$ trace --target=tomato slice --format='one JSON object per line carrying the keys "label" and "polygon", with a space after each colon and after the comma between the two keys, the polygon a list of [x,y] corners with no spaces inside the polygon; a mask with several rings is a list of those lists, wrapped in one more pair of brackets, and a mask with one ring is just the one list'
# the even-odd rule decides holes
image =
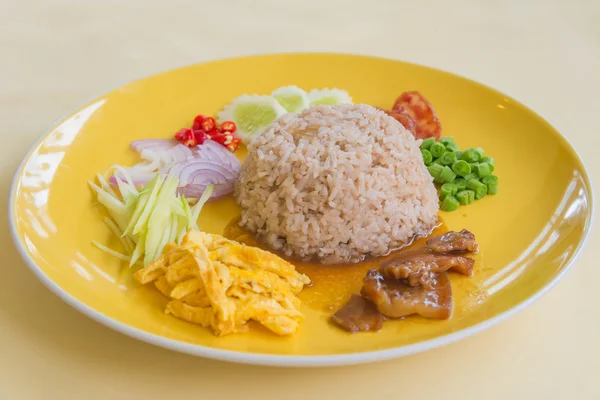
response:
{"label": "tomato slice", "polygon": [[417,139],[423,139],[431,137],[438,139],[441,137],[442,126],[436,115],[433,107],[423,95],[417,91],[408,91],[401,94],[396,100],[391,111],[398,113],[408,115],[416,124],[416,128],[414,134]]}

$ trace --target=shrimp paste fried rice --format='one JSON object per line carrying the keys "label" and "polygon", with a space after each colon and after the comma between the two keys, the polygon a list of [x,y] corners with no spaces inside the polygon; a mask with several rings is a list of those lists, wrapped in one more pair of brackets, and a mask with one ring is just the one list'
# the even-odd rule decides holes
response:
{"label": "shrimp paste fried rice", "polygon": [[242,209],[241,225],[255,234],[269,246],[290,256],[317,258],[323,263],[357,262],[366,256],[379,256],[408,243],[414,236],[426,236],[436,225],[439,206],[437,194],[431,177],[422,160],[418,141],[396,120],[373,107],[361,104],[350,105],[316,106],[299,113],[291,113],[283,116],[255,138],[248,147],[248,154],[242,167],[235,194]]}

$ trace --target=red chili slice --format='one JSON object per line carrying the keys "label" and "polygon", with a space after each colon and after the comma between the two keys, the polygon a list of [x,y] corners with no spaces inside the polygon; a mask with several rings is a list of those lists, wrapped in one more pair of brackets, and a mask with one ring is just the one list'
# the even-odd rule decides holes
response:
{"label": "red chili slice", "polygon": [[194,137],[198,145],[199,144],[203,144],[206,139],[206,132],[202,131],[204,130],[198,129],[200,130],[195,130],[193,131]]}
{"label": "red chili slice", "polygon": [[225,132],[236,133],[234,132],[238,129],[237,128],[236,124],[232,121],[226,121],[222,123],[220,129]]}
{"label": "red chili slice", "polygon": [[216,129],[214,129],[206,134],[212,140],[222,145],[224,145],[227,137],[227,133],[225,133],[221,132]]}
{"label": "red chili slice", "polygon": [[202,123],[207,117],[203,115],[199,115],[195,117],[193,122],[192,129],[194,131],[202,129]]}
{"label": "red chili slice", "polygon": [[423,139],[431,137],[438,139],[440,138],[442,129],[441,124],[436,115],[433,107],[424,96],[417,91],[409,91],[401,94],[396,100],[391,111],[407,115],[416,122],[415,138],[419,139]]}
{"label": "red chili slice", "polygon": [[182,144],[183,144],[189,147],[193,147],[197,145],[198,144],[195,138],[195,136],[192,130],[190,129],[186,129],[186,131],[183,135],[183,137]]}
{"label": "red chili slice", "polygon": [[227,147],[229,150],[233,152],[238,148],[242,141],[242,139],[238,137],[233,137],[231,142]]}
{"label": "red chili slice", "polygon": [[184,136],[189,129],[185,128],[177,132],[174,136],[177,141],[183,141],[184,137]]}
{"label": "red chili slice", "polygon": [[209,132],[216,128],[216,123],[213,117],[208,117],[201,122],[201,126],[202,128],[205,132]]}

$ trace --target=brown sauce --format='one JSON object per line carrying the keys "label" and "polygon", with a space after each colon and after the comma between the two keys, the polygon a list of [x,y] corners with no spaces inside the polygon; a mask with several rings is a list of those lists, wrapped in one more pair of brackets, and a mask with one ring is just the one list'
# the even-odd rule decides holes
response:
{"label": "brown sauce", "polygon": [[[392,252],[386,256],[369,258],[357,263],[333,265],[302,261],[279,255],[294,265],[298,271],[308,276],[312,280],[312,285],[306,288],[300,293],[299,297],[304,304],[312,308],[328,312],[336,311],[346,303],[352,294],[360,293],[365,276],[370,269],[377,268],[382,262],[386,261],[407,250],[424,247],[427,237],[414,240],[410,245]],[[274,252],[259,241],[250,233],[239,227],[239,217],[229,222],[223,233],[224,237],[257,247]],[[430,235],[440,235],[448,232],[448,228],[441,218],[440,223]]]}

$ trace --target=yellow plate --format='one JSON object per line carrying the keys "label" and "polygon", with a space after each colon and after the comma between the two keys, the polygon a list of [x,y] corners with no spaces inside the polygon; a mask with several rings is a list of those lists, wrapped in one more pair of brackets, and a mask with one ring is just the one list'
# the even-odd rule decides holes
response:
{"label": "yellow plate", "polygon": [[[590,183],[581,161],[567,141],[548,123],[518,101],[478,83],[431,68],[380,58],[334,54],[281,54],[230,59],[191,66],[139,80],[97,98],[60,120],[34,145],[16,173],[10,199],[10,220],[16,245],[30,268],[49,288],[69,304],[98,321],[135,338],[186,353],[227,360],[260,364],[297,365],[326,365],[358,363],[406,355],[458,340],[488,327],[528,305],[557,282],[575,258],[589,232],[592,210]],[[467,228],[476,233],[482,252],[474,278],[452,277],[456,305],[453,319],[446,321],[433,321],[415,317],[386,323],[382,332],[351,335],[328,324],[329,311],[311,303],[308,292],[303,293],[305,319],[299,333],[290,338],[281,338],[255,328],[248,333],[217,338],[207,330],[163,314],[164,299],[153,288],[136,286],[119,261],[91,246],[93,239],[116,247],[86,182],[113,164],[133,164],[137,158],[128,145],[134,139],[167,137],[189,124],[196,113],[215,114],[224,104],[244,93],[268,94],[277,87],[292,84],[306,89],[332,87],[348,90],[354,101],[389,108],[397,96],[405,90],[420,90],[432,102],[442,123],[444,135],[454,136],[460,147],[482,146],[495,158],[501,193],[442,216],[451,229]],[[200,227],[219,234],[230,219],[240,213],[232,198],[209,204],[201,214]]]}

